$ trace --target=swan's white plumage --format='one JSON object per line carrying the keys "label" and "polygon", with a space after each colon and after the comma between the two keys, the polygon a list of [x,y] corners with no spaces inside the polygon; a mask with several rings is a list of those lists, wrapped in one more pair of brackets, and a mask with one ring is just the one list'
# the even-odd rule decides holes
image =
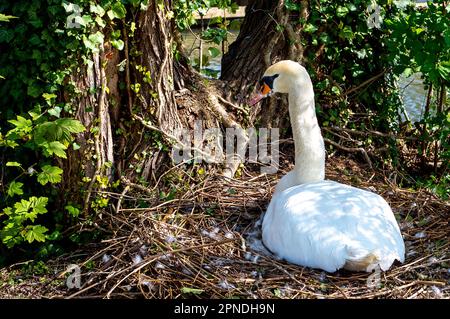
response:
{"label": "swan's white plumage", "polygon": [[274,195],[264,217],[262,228],[263,241],[267,248],[280,257],[292,263],[333,272],[343,267],[347,261],[363,258],[370,253],[378,257],[378,263],[369,266],[365,271],[372,271],[379,263],[381,270],[387,270],[395,260],[404,261],[404,244],[398,225],[389,206],[382,197],[371,192],[335,182],[326,180],[324,181],[294,186]]}
{"label": "swan's white plumage", "polygon": [[404,261],[404,242],[393,213],[387,202],[380,196],[374,193],[339,183],[325,180],[325,152],[324,143],[315,112],[313,85],[305,68],[293,61],[281,61],[266,69],[265,76],[278,75],[273,83],[273,92],[289,93],[289,110],[295,146],[295,168],[279,181],[262,223],[262,233],[263,241],[267,248],[280,257],[292,263],[321,269],[331,272],[341,268],[363,271],[371,271],[378,266],[383,270],[388,270],[395,260]]}

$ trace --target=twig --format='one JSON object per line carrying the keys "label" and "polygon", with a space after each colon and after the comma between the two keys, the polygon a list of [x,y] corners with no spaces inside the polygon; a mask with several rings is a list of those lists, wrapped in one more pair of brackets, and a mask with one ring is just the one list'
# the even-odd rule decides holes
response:
{"label": "twig", "polygon": [[359,152],[362,154],[370,168],[371,170],[373,167],[372,162],[369,157],[366,151],[362,148],[349,148],[341,145],[327,138],[324,138],[324,141],[327,143],[332,145],[341,150],[352,153],[353,152]]}
{"label": "twig", "polygon": [[384,69],[382,72],[365,81],[359,85],[355,87],[348,90],[341,95],[346,96],[362,88],[375,81],[384,75],[388,70],[389,69]]}
{"label": "twig", "polygon": [[116,213],[117,215],[120,210],[121,206],[121,204],[125,194],[127,193],[130,188],[129,184],[128,186],[127,184],[126,186],[120,195],[120,196],[117,203],[116,209]]}
{"label": "twig", "polygon": [[232,107],[243,112],[244,114],[248,115],[248,111],[243,108],[232,103],[228,101],[219,95],[217,95],[217,98],[222,102],[227,105]]}
{"label": "twig", "polygon": [[[120,280],[110,289],[106,295],[106,298],[110,298],[110,294],[126,279],[130,276],[146,266],[152,263],[156,260],[164,255],[165,255],[169,252],[164,252],[152,257],[150,260],[144,261],[139,264],[135,266],[130,267],[128,268],[136,267],[135,269]],[[201,245],[181,248],[182,249],[177,249],[170,252],[172,254],[183,252],[195,249],[204,248],[210,246],[217,246],[225,244],[231,242],[235,241],[237,239],[228,239],[220,242],[209,243]]]}

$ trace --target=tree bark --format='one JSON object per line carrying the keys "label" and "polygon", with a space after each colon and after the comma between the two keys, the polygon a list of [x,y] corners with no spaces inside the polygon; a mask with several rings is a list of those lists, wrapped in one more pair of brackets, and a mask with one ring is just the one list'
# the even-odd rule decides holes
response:
{"label": "tree bark", "polygon": [[[166,155],[156,144],[165,140],[158,132],[150,132],[136,117],[147,121],[162,131],[170,133],[182,125],[175,100],[175,87],[182,88],[185,83],[184,77],[189,76],[189,69],[183,61],[174,62],[172,51],[174,36],[174,26],[172,20],[166,18],[171,6],[170,1],[165,0],[162,6],[151,0],[148,10],[139,12],[136,17],[136,33],[131,37],[124,22],[122,31],[126,41],[125,50],[120,52],[112,48],[107,40],[91,58],[93,63],[80,68],[71,78],[80,94],[71,100],[71,104],[77,106],[75,117],[86,127],[86,131],[76,136],[76,143],[81,146],[78,151],[68,150],[68,160],[60,163],[64,170],[65,177],[63,181],[61,202],[71,201],[83,205],[83,210],[87,212],[93,199],[93,194],[100,196],[97,191],[109,187],[113,180],[125,175],[133,180],[148,181],[158,175],[158,170],[162,169]],[[122,60],[126,60],[126,72],[120,72],[118,65]],[[119,81],[126,84],[126,90],[119,91]],[[65,98],[70,99],[68,92]]]}
{"label": "tree bark", "polygon": [[[231,94],[236,101],[244,103],[253,89],[255,84],[261,77],[267,67],[280,60],[289,59],[297,61],[302,64],[304,60],[303,55],[303,47],[300,40],[301,24],[291,22],[299,20],[299,16],[306,18],[308,14],[308,1],[297,1],[301,6],[301,11],[293,12],[286,9],[284,0],[276,1],[253,0],[248,3],[244,20],[238,37],[230,46],[228,52],[222,57],[222,66],[221,79],[228,81]],[[261,113],[262,126],[288,127],[288,111],[285,105],[286,97],[273,97],[263,102],[261,107],[266,111]]]}

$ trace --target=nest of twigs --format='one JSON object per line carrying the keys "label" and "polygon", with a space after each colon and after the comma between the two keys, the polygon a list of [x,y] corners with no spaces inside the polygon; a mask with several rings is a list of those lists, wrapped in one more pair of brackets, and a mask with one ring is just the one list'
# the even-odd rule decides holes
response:
{"label": "nest of twigs", "polygon": [[[334,158],[331,166],[327,167],[327,178],[370,190],[380,194],[388,201],[397,217],[406,243],[406,259],[403,264],[395,263],[390,270],[381,274],[355,273],[340,271],[331,274],[318,270],[292,265],[276,259],[265,251],[258,239],[259,234],[258,221],[267,206],[278,177],[250,173],[244,170],[240,180],[229,180],[217,176],[204,174],[200,183],[189,184],[173,198],[164,201],[151,196],[153,189],[144,193],[130,184],[122,194],[112,194],[121,205],[102,215],[100,226],[112,232],[111,238],[90,246],[75,257],[62,257],[54,262],[62,272],[70,262],[81,266],[82,288],[68,290],[64,283],[67,274],[59,272],[53,280],[60,280],[59,285],[47,283],[40,294],[48,297],[147,298],[233,298],[448,298],[450,294],[449,282],[450,274],[449,243],[448,236],[450,232],[448,221],[450,205],[424,190],[414,191],[398,188],[380,173],[367,171],[348,159]],[[194,172],[183,172],[188,175]]]}

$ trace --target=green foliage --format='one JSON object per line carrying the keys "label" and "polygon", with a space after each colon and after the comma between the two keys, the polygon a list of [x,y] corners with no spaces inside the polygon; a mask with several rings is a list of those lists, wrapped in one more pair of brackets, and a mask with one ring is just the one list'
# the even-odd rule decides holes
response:
{"label": "green foliage", "polygon": [[[448,112],[448,106],[447,97],[450,91],[450,6],[447,1],[438,0],[427,3],[427,8],[418,10],[411,6],[407,8],[385,22],[388,27],[390,35],[386,40],[386,44],[389,50],[389,60],[392,64],[392,70],[395,75],[416,73],[420,72],[427,88],[434,88],[431,92],[435,95],[430,100],[423,118],[416,126],[422,129],[414,131],[422,142],[421,146],[428,157],[431,157],[430,149],[434,150],[435,164],[435,174],[424,184],[443,198],[448,198],[450,190],[448,173],[450,160],[450,116]],[[436,171],[438,161],[442,161],[440,173]]]}
{"label": "green foliage", "polygon": [[393,69],[396,74],[400,74],[404,72],[421,72],[426,82],[438,87],[443,83],[450,84],[450,20],[448,16],[450,9],[449,5],[445,6],[446,1],[439,0],[428,3],[428,9],[416,10],[413,6],[384,21],[389,29],[391,35],[385,40],[390,52],[389,58],[393,63]]}
{"label": "green foliage", "polygon": [[[129,27],[132,37],[136,24],[125,25],[126,16],[136,15],[137,10],[147,10],[149,0],[19,0],[0,3],[0,22],[9,21],[0,28],[0,71],[2,82],[0,89],[0,150],[6,163],[0,187],[0,239],[8,248],[18,244],[39,242],[59,239],[61,234],[56,230],[47,235],[48,230],[60,227],[68,222],[61,219],[62,214],[55,205],[58,193],[56,186],[62,181],[63,171],[56,163],[67,158],[68,149],[78,150],[81,146],[74,142],[74,135],[82,133],[85,129],[81,123],[73,118],[77,107],[69,103],[73,96],[82,93],[77,91],[69,76],[80,71],[80,60],[87,65],[92,64],[91,57],[106,41],[119,50],[124,49],[122,27]],[[80,208],[74,203],[59,203],[67,212],[73,220],[80,215]],[[106,198],[99,197],[93,206],[104,207],[109,203]],[[50,244],[46,244],[45,251],[54,251]],[[52,214],[47,213],[47,206],[51,207]],[[22,209],[28,204],[28,213]]]}
{"label": "green foliage", "polygon": [[[370,87],[364,87],[355,94],[348,95],[347,92],[382,72],[386,67],[387,51],[380,45],[387,36],[383,23],[380,29],[370,28],[368,7],[372,4],[372,0],[348,0],[339,2],[328,0],[310,3],[310,14],[306,22],[300,19],[298,23],[303,29],[302,44],[307,48],[305,54],[308,61],[309,70],[318,94],[320,116],[327,125],[345,126],[354,123],[348,122],[352,112],[365,112],[371,110],[382,116],[372,118],[364,124],[376,129],[396,131],[399,118],[394,104],[398,102],[395,93],[393,80],[382,78],[373,82]],[[385,18],[395,15],[397,10],[391,1],[377,1]],[[299,1],[285,1],[285,6],[290,10],[296,11],[300,10]],[[389,85],[379,85],[384,82]]]}
{"label": "green foliage", "polygon": [[[179,30],[182,31],[189,29],[195,24],[201,23],[202,31],[200,35],[201,41],[208,45],[207,54],[200,52],[198,53],[199,58],[196,58],[191,61],[191,65],[205,75],[210,77],[217,78],[219,72],[206,68],[210,64],[210,60],[215,58],[222,53],[221,51],[212,45],[220,46],[224,42],[228,41],[228,30],[231,26],[231,23],[227,20],[221,17],[217,17],[209,20],[208,24],[204,26],[203,21],[199,22],[194,19],[194,13],[196,13],[200,16],[204,16],[211,7],[217,7],[234,13],[240,7],[232,0],[179,0],[174,2],[175,20],[176,24]],[[202,61],[200,62],[200,55]]]}
{"label": "green foliage", "polygon": [[25,240],[29,243],[36,241],[44,241],[46,237],[47,228],[40,225],[32,225],[27,222],[34,222],[39,215],[47,213],[46,205],[48,201],[48,197],[37,197],[33,196],[28,199],[29,200],[23,199],[15,203],[13,207],[7,207],[0,213],[0,217],[6,217],[3,222],[3,227],[0,231],[0,239],[6,246],[10,248],[17,244],[21,243]]}
{"label": "green foliage", "polygon": [[51,183],[53,184],[61,182],[61,175],[64,171],[58,167],[54,166],[46,165],[42,167],[42,172],[37,175],[37,181],[42,185],[46,185],[47,183]]}
{"label": "green foliage", "polygon": [[[374,11],[371,11],[372,0],[348,0],[339,2],[327,0],[318,2],[310,2],[308,20],[298,19],[298,27],[302,30],[301,41],[305,49],[305,55],[311,76],[317,93],[318,111],[323,127],[336,126],[362,130],[372,129],[397,134],[402,127],[411,128],[411,124],[402,126],[403,119],[400,115],[404,107],[400,98],[397,81],[401,74],[406,75],[421,72],[425,85],[433,87],[434,96],[429,104],[430,110],[420,123],[415,123],[416,129],[407,132],[425,143],[417,145],[419,149],[423,146],[427,159],[435,162],[435,172],[430,183],[436,187],[432,188],[439,194],[446,194],[449,188],[447,176],[449,169],[450,128],[447,116],[448,110],[448,96],[450,80],[450,23],[448,2],[441,0],[429,2],[427,8],[418,9],[412,1],[398,1],[384,0],[376,1],[380,13],[377,17],[380,26],[374,26]],[[390,157],[384,159],[388,164],[400,165],[399,154],[395,139],[372,139],[368,137],[363,141],[364,146],[388,148]],[[284,2],[286,8],[296,14],[301,10],[300,1],[290,0]],[[368,114],[355,121],[353,113]],[[299,39],[290,39],[293,43]]]}
{"label": "green foliage", "polygon": [[[0,128],[0,150],[6,163],[2,175],[4,186],[0,187],[0,241],[10,249],[18,244],[40,242],[55,238],[47,235],[48,228],[41,223],[52,226],[51,218],[43,218],[48,212],[47,206],[54,201],[53,197],[57,194],[54,187],[42,188],[42,185],[55,185],[61,182],[62,168],[49,164],[56,158],[67,158],[66,150],[73,142],[73,135],[85,131],[80,122],[69,117],[72,110],[71,105],[56,102],[61,98],[59,92],[64,85],[69,85],[66,80],[71,71],[78,67],[76,56],[89,52],[89,48],[81,46],[84,32],[91,33],[87,27],[91,20],[84,16],[77,20],[83,28],[73,29],[66,28],[68,9],[73,10],[66,2],[54,0],[4,2],[0,6],[0,11],[11,13],[16,18],[0,30],[0,44],[2,48],[0,55],[0,72],[4,77],[0,90]],[[13,17],[0,15],[1,22]],[[87,1],[77,1],[81,7]]]}

